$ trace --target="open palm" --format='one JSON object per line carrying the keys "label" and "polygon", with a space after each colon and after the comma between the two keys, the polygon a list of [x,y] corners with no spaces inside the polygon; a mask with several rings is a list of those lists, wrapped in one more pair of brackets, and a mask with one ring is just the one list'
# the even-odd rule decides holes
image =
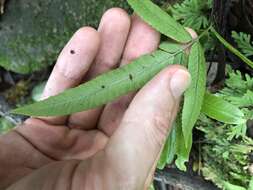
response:
{"label": "open palm", "polygon": [[[31,118],[25,121],[23,125],[5,135],[0,136],[0,144],[1,148],[0,155],[0,190],[9,186],[9,189],[30,190],[44,189],[51,190],[71,189],[75,190],[84,189],[142,189],[148,186],[152,178],[157,160],[171,125],[175,117],[180,97],[189,84],[189,73],[180,66],[172,66],[164,70],[151,81],[141,90],[137,94],[133,93],[123,97],[103,107],[63,117],[37,118]],[[126,12],[118,8],[114,8],[107,11],[102,18],[98,31],[89,27],[82,28],[77,31],[62,51],[45,88],[43,98],[55,95],[69,88],[74,87],[112,69],[128,63],[142,55],[156,50],[160,40],[160,34],[146,24],[136,16],[129,17]]]}

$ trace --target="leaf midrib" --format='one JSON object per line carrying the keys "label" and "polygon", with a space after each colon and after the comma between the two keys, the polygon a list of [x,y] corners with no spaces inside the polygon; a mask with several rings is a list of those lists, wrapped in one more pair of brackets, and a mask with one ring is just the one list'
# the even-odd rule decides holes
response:
{"label": "leaf midrib", "polygon": [[[197,73],[199,75],[197,75],[199,79],[200,74],[199,76],[200,70],[201,65],[199,64],[197,64],[198,70],[197,68]],[[197,86],[198,88],[198,83],[196,82],[195,86],[193,87],[195,87],[194,90],[194,94],[197,94],[197,88],[198,90]],[[184,134],[184,130],[185,131],[183,128],[183,132],[184,138],[188,141],[189,141],[189,135]],[[191,119],[194,114],[193,112],[195,112],[193,111],[191,112],[190,113],[190,117],[187,117]],[[200,55],[201,57],[200,53],[197,54],[198,60],[200,60]],[[196,102],[197,96],[194,96],[194,102]],[[184,142],[186,143],[186,147],[188,144],[188,142]],[[198,48],[199,50],[199,45],[198,44]],[[201,51],[197,51],[199,52]],[[197,81],[199,80],[195,80]]]}
{"label": "leaf midrib", "polygon": [[[165,62],[166,63],[166,60],[171,58],[174,57],[180,53],[181,53],[186,49],[189,47],[187,46],[174,53],[170,54],[171,55],[167,57],[157,63],[157,64],[161,64]],[[84,98],[82,97],[78,98],[77,98],[67,101],[66,100],[63,104],[62,102],[58,103],[54,103],[53,105],[58,107],[59,106],[66,104],[79,102]],[[113,88],[111,87],[117,85],[123,81],[128,80],[128,77],[124,77],[123,79],[115,81],[116,82],[111,83],[111,85],[107,88]],[[48,105],[42,104],[40,107],[41,108],[36,108],[36,111],[44,111],[44,109],[47,109]],[[95,94],[96,94],[101,91],[99,88],[98,90],[94,92],[94,91],[86,96],[91,96]],[[136,73],[136,74],[141,75],[147,70],[145,69],[143,69]],[[152,64],[151,67],[151,68],[156,67],[156,64]],[[50,98],[56,98],[54,97],[60,96],[60,94],[52,97]],[[169,64],[165,64],[163,68],[164,68]],[[39,102],[42,103],[45,101],[47,101],[47,98],[46,100]],[[164,52],[168,53],[167,52],[163,50],[159,50]],[[152,54],[149,55],[154,57],[156,57]],[[150,70],[150,67],[146,67],[149,68]],[[83,87],[82,85],[80,88]],[[78,88],[77,86],[75,89]],[[123,68],[118,68],[121,69]],[[69,89],[72,90],[74,89]],[[31,104],[30,106],[32,106]],[[29,112],[31,112],[30,110]],[[66,92],[67,94],[67,91]]]}

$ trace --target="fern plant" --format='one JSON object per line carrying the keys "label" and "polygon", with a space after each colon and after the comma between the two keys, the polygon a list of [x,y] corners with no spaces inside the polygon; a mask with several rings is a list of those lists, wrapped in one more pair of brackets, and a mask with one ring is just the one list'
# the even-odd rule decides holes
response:
{"label": "fern plant", "polygon": [[253,44],[251,40],[251,35],[243,33],[243,32],[238,33],[234,31],[232,31],[232,37],[235,41],[236,42],[238,47],[246,57],[249,57],[253,55]]}
{"label": "fern plant", "polygon": [[[184,26],[186,27],[193,28],[197,33],[201,33],[208,28],[211,24],[211,15],[210,17],[212,10],[213,0],[207,0],[205,1],[201,0],[184,0],[178,2],[171,6],[170,4],[167,5],[166,10],[170,15]],[[204,36],[199,40],[206,51],[212,51],[215,47],[215,41],[211,33],[212,32],[206,32]]]}
{"label": "fern plant", "polygon": [[[203,115],[200,117],[199,121],[195,126],[204,133],[204,139],[201,140],[201,146],[202,148],[200,153],[203,159],[203,167],[201,169],[205,178],[214,182],[219,188],[226,190],[251,190],[253,186],[253,177],[251,176],[250,169],[251,165],[250,156],[253,151],[253,140],[246,135],[246,130],[247,128],[246,121],[253,119],[252,105],[252,96],[250,96],[248,92],[252,93],[253,87],[253,79],[249,76],[243,77],[239,71],[233,71],[229,68],[228,78],[225,83],[225,87],[215,95],[232,105],[233,105],[234,109],[227,109],[227,111],[232,110],[233,114],[239,110],[244,116],[245,122],[235,124],[230,124],[222,122],[217,122]],[[247,97],[251,100],[245,99],[242,97]],[[238,115],[233,117],[237,119]]]}
{"label": "fern plant", "polygon": [[253,181],[253,179],[249,170],[250,168],[250,159],[249,155],[253,152],[253,140],[245,136],[241,136],[236,139],[235,138],[231,139],[230,134],[238,128],[238,126],[224,125],[220,124],[220,125],[206,118],[207,119],[202,119],[199,123],[197,128],[202,131],[205,135],[202,145],[201,153],[203,166],[201,170],[205,179],[210,180],[220,188],[224,190],[251,190],[250,185]]}
{"label": "fern plant", "polygon": [[202,1],[204,0],[184,0],[184,1],[180,3],[176,3],[175,5],[171,6],[168,7],[168,12],[170,12],[174,18],[185,26],[188,27],[195,29],[197,31],[208,28],[210,25],[210,19],[209,15],[211,11],[212,5],[212,0]]}

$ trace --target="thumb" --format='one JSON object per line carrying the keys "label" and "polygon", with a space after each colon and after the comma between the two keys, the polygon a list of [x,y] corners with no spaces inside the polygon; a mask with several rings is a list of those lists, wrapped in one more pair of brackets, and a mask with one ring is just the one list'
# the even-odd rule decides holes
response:
{"label": "thumb", "polygon": [[106,152],[110,161],[116,172],[118,180],[126,180],[126,176],[132,177],[128,185],[130,189],[143,189],[145,182],[158,158],[170,130],[172,123],[175,118],[181,96],[190,84],[190,75],[184,67],[176,65],[170,66],[159,73],[158,75],[139,91],[126,112],[118,129],[114,134],[106,147]]}

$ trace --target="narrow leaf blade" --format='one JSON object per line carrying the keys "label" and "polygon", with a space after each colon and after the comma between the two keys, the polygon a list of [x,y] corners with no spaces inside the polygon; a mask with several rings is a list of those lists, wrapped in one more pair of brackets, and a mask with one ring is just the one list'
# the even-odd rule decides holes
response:
{"label": "narrow leaf blade", "polygon": [[189,139],[189,144],[186,148],[185,144],[186,145],[185,139],[183,135],[182,126],[180,120],[180,118],[178,118],[176,122],[177,123],[175,128],[176,130],[176,135],[175,146],[176,150],[175,154],[177,155],[177,159],[176,159],[175,163],[178,168],[183,171],[186,171],[187,169],[185,165],[186,162],[188,162],[191,149],[192,145],[192,138]]}
{"label": "narrow leaf blade", "polygon": [[178,43],[175,43],[167,41],[168,42],[162,42],[159,47],[161,50],[171,53],[174,53],[179,51],[182,50],[182,45]]}
{"label": "narrow leaf blade", "polygon": [[170,38],[178,42],[182,43],[186,43],[191,41],[192,39],[189,33],[185,30],[183,26],[178,23],[169,15],[165,12],[158,6],[153,3],[149,0],[127,0],[130,5],[139,16],[146,22],[156,29],[156,30]]}
{"label": "narrow leaf blade", "polygon": [[175,145],[176,139],[176,131],[175,127],[176,127],[175,125],[170,133],[169,137],[167,139],[163,149],[162,153],[158,162],[157,168],[162,170],[167,164],[171,164],[174,158],[176,149]]}
{"label": "narrow leaf blade", "polygon": [[240,124],[244,122],[245,122],[244,117],[244,113],[237,107],[221,98],[222,97],[218,97],[209,93],[206,93],[205,96],[201,112],[211,118],[227,124]]}
{"label": "narrow leaf blade", "polygon": [[201,109],[205,92],[206,78],[206,68],[205,61],[204,52],[199,42],[196,42],[192,47],[189,56],[188,69],[190,73],[192,78],[192,82],[189,88],[185,93],[183,109],[182,114],[182,128],[183,134],[185,139],[186,147],[189,146],[189,142],[192,137],[192,130],[199,116]]}
{"label": "narrow leaf blade", "polygon": [[[146,55],[121,68],[112,71],[102,75],[91,81],[72,89],[70,89],[56,96],[51,97],[43,101],[30,105],[16,109],[12,113],[25,115],[32,116],[53,116],[66,115],[94,108],[105,104],[115,99],[132,91],[138,90],[140,88],[156,75],[160,71],[167,66],[174,63],[175,55],[177,54],[170,54],[164,51],[158,50],[150,55]],[[182,53],[181,51],[177,53]]]}
{"label": "narrow leaf blade", "polygon": [[245,56],[239,51],[236,49],[225,40],[213,27],[212,30],[213,33],[220,42],[229,50],[237,56],[243,61],[247,64],[252,68],[253,68],[253,62]]}

